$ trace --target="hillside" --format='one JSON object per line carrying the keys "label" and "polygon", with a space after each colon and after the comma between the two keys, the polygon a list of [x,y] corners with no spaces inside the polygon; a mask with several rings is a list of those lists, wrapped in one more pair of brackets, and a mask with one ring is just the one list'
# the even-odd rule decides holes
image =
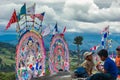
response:
{"label": "hillside", "polygon": [[6,71],[4,72],[8,71],[6,72],[10,71],[14,71],[15,69],[15,46],[11,45],[12,44],[0,42],[0,71]]}

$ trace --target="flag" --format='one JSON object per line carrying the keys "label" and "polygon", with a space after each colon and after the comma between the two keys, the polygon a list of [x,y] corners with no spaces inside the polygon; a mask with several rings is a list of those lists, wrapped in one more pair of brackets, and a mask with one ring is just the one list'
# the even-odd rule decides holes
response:
{"label": "flag", "polygon": [[20,14],[17,15],[17,19],[19,22],[20,18]]}
{"label": "flag", "polygon": [[104,32],[110,33],[109,32],[109,24],[108,26],[104,28],[101,32],[102,35]]}
{"label": "flag", "polygon": [[104,38],[107,38],[108,33],[106,31],[104,34]]}
{"label": "flag", "polygon": [[30,16],[33,20],[36,16],[39,20],[43,21],[43,20],[45,13],[46,12],[44,12],[40,14],[35,14]]}
{"label": "flag", "polygon": [[53,35],[57,33],[58,33],[57,22],[56,24],[53,31]]}
{"label": "flag", "polygon": [[95,46],[94,45],[91,49],[90,47],[91,52],[93,50],[97,50],[99,46],[99,45]]}
{"label": "flag", "polygon": [[20,11],[20,15],[19,13],[20,17],[21,15],[26,14],[26,4],[25,4],[21,7]]}
{"label": "flag", "polygon": [[63,32],[63,34],[66,30],[66,27],[65,25]]}
{"label": "flag", "polygon": [[11,24],[17,22],[16,10],[15,12],[15,9],[6,27],[6,31],[10,26]]}
{"label": "flag", "polygon": [[101,41],[101,45],[103,46],[104,49],[104,37],[102,37]]}
{"label": "flag", "polygon": [[50,32],[50,27],[49,26],[47,27],[43,30],[41,34],[43,35],[41,36],[45,36],[49,34]]}
{"label": "flag", "polygon": [[34,5],[26,9],[26,14],[35,14],[35,3]]}

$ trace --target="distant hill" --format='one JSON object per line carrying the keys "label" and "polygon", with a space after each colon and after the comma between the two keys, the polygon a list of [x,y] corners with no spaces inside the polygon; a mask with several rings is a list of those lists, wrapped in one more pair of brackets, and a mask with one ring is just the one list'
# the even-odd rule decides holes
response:
{"label": "distant hill", "polygon": [[[65,35],[66,43],[67,41],[69,50],[76,50],[76,45],[74,44],[73,43],[75,37],[78,36],[83,36],[83,43],[80,47],[81,50],[88,50],[92,47],[96,45],[101,44],[101,34],[99,33],[91,33],[83,32],[85,33],[73,32],[67,32],[63,35]],[[0,34],[0,42],[10,43],[11,44],[16,45],[18,42],[18,35],[16,33],[12,32],[10,32],[6,33],[8,32],[4,33],[6,32]],[[118,33],[113,33],[109,35],[109,39],[112,39],[112,47],[108,49],[110,49],[110,51],[115,51],[115,49],[119,44],[120,46],[120,34]],[[52,35],[53,34],[49,34],[51,35],[45,36],[43,40],[44,40],[45,48],[49,49],[51,39]]]}
{"label": "distant hill", "polygon": [[8,43],[0,42],[0,71],[14,71],[15,69],[15,49],[16,49],[14,45]]}

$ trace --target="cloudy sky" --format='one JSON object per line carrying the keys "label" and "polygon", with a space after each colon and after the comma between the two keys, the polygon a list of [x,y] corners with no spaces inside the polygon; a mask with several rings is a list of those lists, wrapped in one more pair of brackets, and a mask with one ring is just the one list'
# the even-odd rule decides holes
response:
{"label": "cloudy sky", "polygon": [[[43,24],[46,25],[50,24],[53,29],[55,24],[57,21],[60,31],[62,31],[65,25],[67,27],[67,31],[70,32],[99,32],[105,27],[108,25],[110,25],[110,31],[114,33],[120,33],[120,0],[0,0],[1,1],[0,6],[0,31],[2,31],[4,29],[8,22],[14,9],[16,9],[18,13],[20,9],[23,4],[26,3],[27,7],[28,7],[36,3],[36,13],[40,13],[44,11],[46,12],[44,19],[44,20]],[[15,24],[13,24],[9,30],[15,30]]]}

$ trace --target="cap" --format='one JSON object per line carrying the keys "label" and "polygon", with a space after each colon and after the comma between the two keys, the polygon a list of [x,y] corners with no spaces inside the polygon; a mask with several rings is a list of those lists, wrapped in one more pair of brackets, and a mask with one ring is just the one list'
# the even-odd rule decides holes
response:
{"label": "cap", "polygon": [[85,58],[93,53],[91,52],[85,52],[84,54],[84,58]]}
{"label": "cap", "polygon": [[120,51],[120,46],[119,46],[115,49],[118,51]]}

